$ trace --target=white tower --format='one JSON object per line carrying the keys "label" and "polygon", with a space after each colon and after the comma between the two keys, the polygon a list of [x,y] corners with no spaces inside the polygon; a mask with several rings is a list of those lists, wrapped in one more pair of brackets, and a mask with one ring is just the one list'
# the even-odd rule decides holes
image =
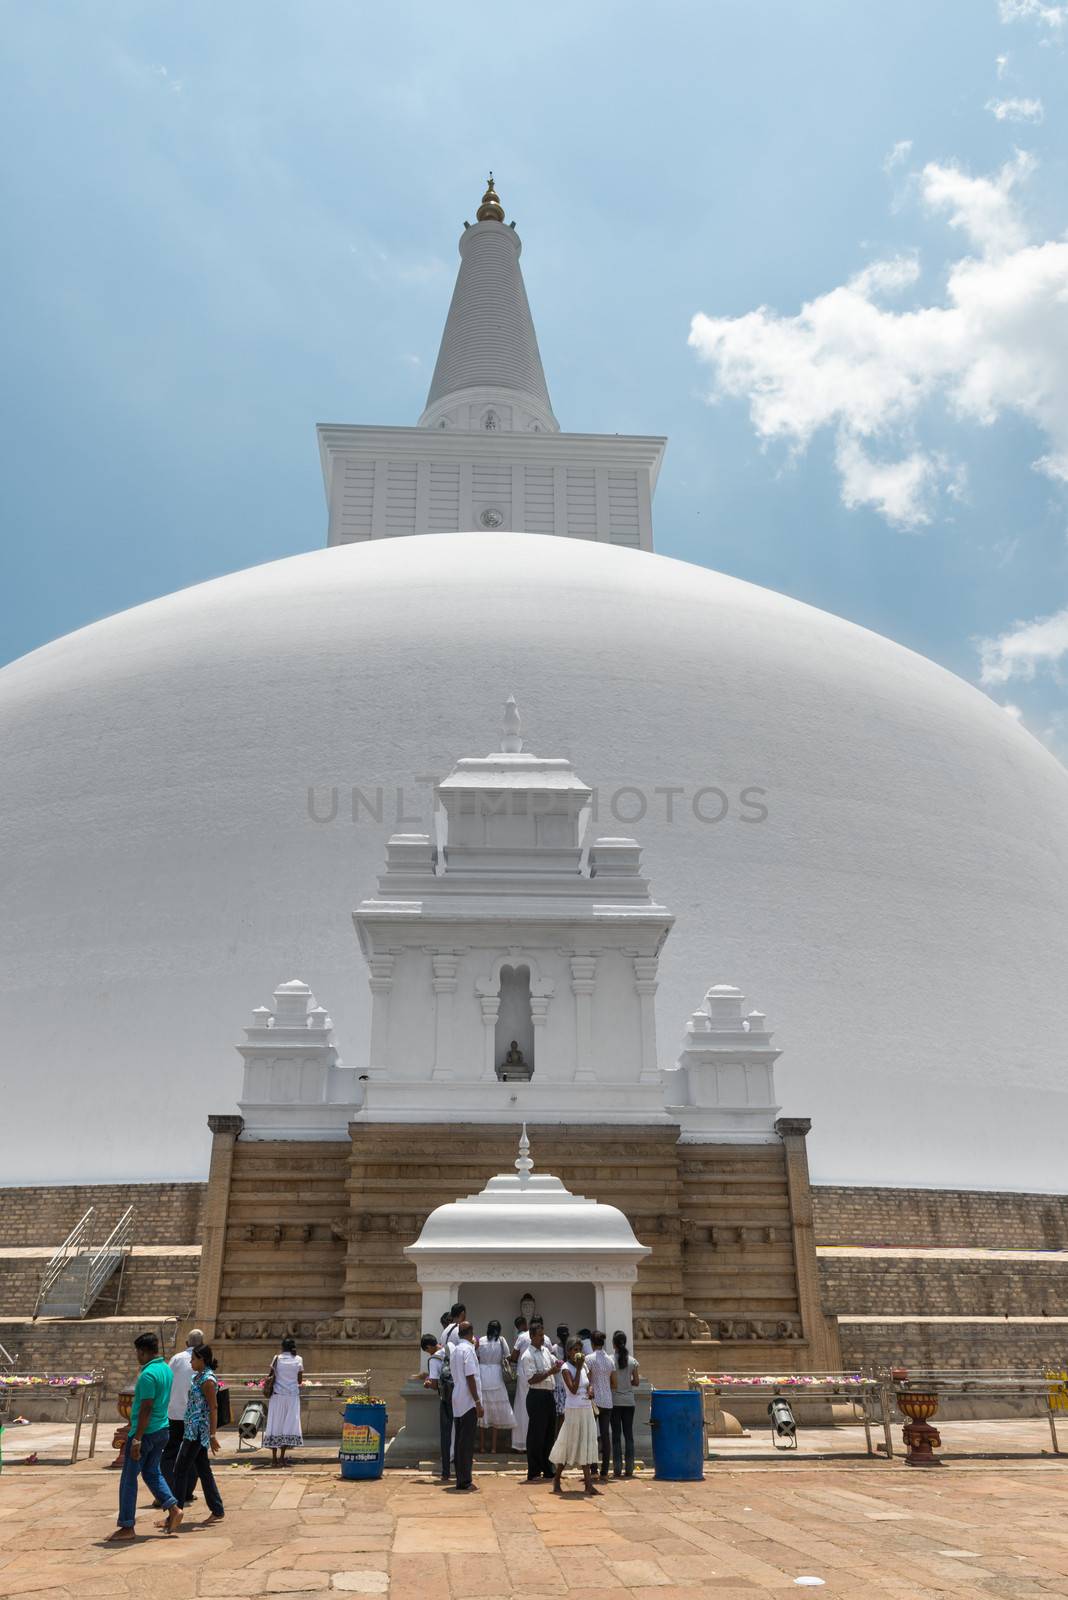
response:
{"label": "white tower", "polygon": [[499,749],[486,757],[462,759],[438,788],[439,836],[397,835],[391,839],[378,895],[360,904],[353,918],[371,974],[372,1036],[361,1120],[396,1122],[439,1116],[451,1121],[667,1123],[656,1053],[654,1006],[659,951],[674,919],[652,897],[640,870],[640,849],[631,838],[585,838],[592,792],[565,760],[523,753],[514,701],[509,701]]}
{"label": "white tower", "polygon": [[562,535],[652,550],[652,498],[666,441],[658,437],[562,433],[552,409],[519,261],[522,245],[513,223],[508,225],[491,177],[473,225],[466,224],[459,245],[461,262],[425,410],[414,428],[320,425],[318,432],[328,507],[330,545],[417,534],[484,529]]}

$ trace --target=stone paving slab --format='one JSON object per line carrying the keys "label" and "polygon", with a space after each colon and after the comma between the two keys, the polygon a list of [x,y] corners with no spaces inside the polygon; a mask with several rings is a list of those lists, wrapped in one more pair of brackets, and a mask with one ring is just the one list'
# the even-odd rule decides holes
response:
{"label": "stone paving slab", "polygon": [[[894,1462],[805,1460],[710,1465],[703,1483],[661,1483],[646,1475],[607,1484],[598,1499],[586,1500],[573,1478],[563,1499],[508,1472],[481,1472],[478,1493],[458,1496],[423,1474],[392,1472],[379,1482],[342,1483],[335,1467],[298,1464],[284,1475],[245,1463],[218,1473],[228,1513],[222,1526],[202,1528],[203,1506],[191,1507],[181,1535],[169,1541],[158,1534],[143,1495],[135,1544],[115,1547],[104,1542],[115,1520],[117,1475],[98,1464],[6,1470],[0,1480],[0,1600],[140,1600],[196,1600],[227,1597],[380,1595],[392,1600],[748,1600],[807,1592],[840,1600],[886,1596],[906,1600],[1011,1600],[1068,1595],[1068,1460],[1031,1456],[918,1471]],[[992,1444],[1019,1445],[1023,1423],[981,1424]]]}

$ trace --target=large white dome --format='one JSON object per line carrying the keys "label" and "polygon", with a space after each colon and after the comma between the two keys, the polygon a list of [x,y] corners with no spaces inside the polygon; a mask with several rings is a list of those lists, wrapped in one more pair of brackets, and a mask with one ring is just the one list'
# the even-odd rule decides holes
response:
{"label": "large white dome", "polygon": [[[566,757],[601,794],[600,832],[636,834],[657,896],[676,914],[657,1003],[661,1060],[674,1060],[687,1017],[712,981],[736,982],[775,1027],[784,1111],[812,1115],[811,1161],[816,1178],[1063,1189],[1065,974],[1068,970],[1068,772],[985,697],[942,669],[880,637],[779,595],[670,559],[566,538],[448,533],[335,548],[265,565],[147,604],[58,640],[0,672],[3,807],[0,816],[4,1182],[203,1175],[208,1112],[233,1109],[242,1065],[233,1048],[250,1011],[297,974],[332,1012],[344,1061],[358,1065],[366,1048],[369,998],[350,910],[375,885],[387,836],[428,811],[416,778],[493,747],[502,697],[518,696],[529,748]],[[384,820],[351,820],[351,786],[386,794]],[[692,796],[716,785],[730,800],[723,821],[698,821]],[[313,784],[322,809],[334,784],[341,792],[336,821],[312,821],[306,799]],[[629,826],[611,815],[607,798],[625,785],[616,810],[629,817],[647,796],[647,816]],[[749,786],[765,789],[766,821],[737,798]],[[713,816],[723,803],[705,793],[697,806]],[[407,821],[396,819],[396,785],[407,799]]]}

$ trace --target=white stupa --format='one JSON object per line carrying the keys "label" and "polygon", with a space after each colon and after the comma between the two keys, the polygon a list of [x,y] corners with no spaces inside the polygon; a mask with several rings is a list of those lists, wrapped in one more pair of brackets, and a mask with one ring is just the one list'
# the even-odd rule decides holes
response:
{"label": "white stupa", "polygon": [[[422,426],[321,429],[330,548],[240,572],[117,615],[52,643],[0,671],[0,945],[6,1182],[202,1176],[207,1153],[205,1115],[241,1092],[231,1047],[244,1019],[295,972],[329,1011],[341,1060],[360,1077],[369,1063],[372,988],[352,927],[352,909],[373,894],[390,835],[434,831],[430,791],[462,752],[487,748],[486,726],[509,691],[520,700],[531,747],[569,758],[589,788],[601,835],[639,833],[657,901],[674,915],[655,998],[663,1067],[672,1067],[681,1029],[711,983],[732,982],[772,1011],[786,1063],[776,1085],[784,1113],[812,1115],[811,1161],[817,1179],[1064,1189],[1064,974],[1068,966],[1068,772],[985,696],[931,662],[850,623],[749,584],[651,553],[651,499],[664,441],[560,432],[550,405],[518,264],[520,247],[495,194],[463,237],[460,276]],[[81,1139],[48,1139],[58,1115]],[[313,1069],[328,1078],[341,1069],[323,1053]]]}

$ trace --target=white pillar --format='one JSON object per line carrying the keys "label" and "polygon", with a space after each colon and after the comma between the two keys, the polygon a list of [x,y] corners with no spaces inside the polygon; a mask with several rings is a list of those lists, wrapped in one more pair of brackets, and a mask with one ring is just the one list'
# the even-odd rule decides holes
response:
{"label": "white pillar", "polygon": [[372,996],[372,1010],[369,1059],[369,1071],[385,1074],[388,1070],[389,1058],[389,1018],[395,958],[391,953],[373,956],[369,962],[370,973],[369,986]]}
{"label": "white pillar", "polygon": [[575,1081],[593,1081],[595,1076],[592,1055],[592,999],[595,988],[598,959],[590,954],[571,957],[570,965],[572,981],[571,986],[576,1005],[576,1060]]}
{"label": "white pillar", "polygon": [[483,1038],[483,1055],[482,1076],[483,1080],[496,1081],[496,1025],[499,1017],[500,1001],[499,993],[484,993],[480,991],[479,998],[484,1033]]}
{"label": "white pillar", "polygon": [[639,1081],[649,1083],[659,1082],[656,1042],[654,1001],[658,986],[658,958],[654,956],[639,956],[632,959],[636,991],[639,997],[640,1022],[641,1062]]}
{"label": "white pillar", "polygon": [[433,1078],[438,1079],[454,1077],[452,1068],[454,995],[457,987],[458,955],[450,951],[432,952],[433,979],[432,984],[435,1000],[435,1042]]}

